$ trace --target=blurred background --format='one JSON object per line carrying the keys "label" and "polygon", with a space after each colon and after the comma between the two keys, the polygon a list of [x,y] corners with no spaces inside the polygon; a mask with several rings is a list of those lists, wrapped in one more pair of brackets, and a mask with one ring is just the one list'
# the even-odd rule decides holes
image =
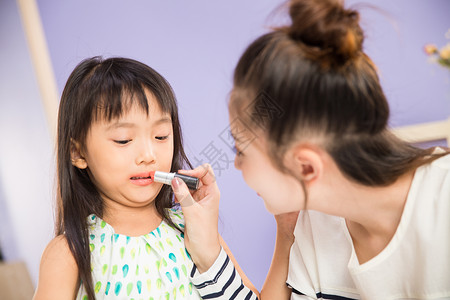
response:
{"label": "blurred background", "polygon": [[[244,182],[241,175],[233,166],[234,155],[226,138],[228,127],[227,99],[232,86],[232,76],[235,65],[248,44],[273,26],[287,23],[284,11],[279,0],[219,1],[215,0],[167,1],[143,0],[124,1],[114,0],[67,0],[63,1],[43,0],[0,0],[0,256],[7,262],[23,261],[27,267],[34,286],[37,282],[40,257],[45,247],[53,236],[55,189],[55,162],[54,125],[58,100],[69,74],[82,59],[93,56],[123,56],[139,60],[153,67],[170,82],[177,96],[187,153],[193,163],[209,162],[213,165],[221,191],[220,220],[220,232],[242,267],[258,289],[262,287],[272,256],[276,231],[274,219],[265,209],[263,202]],[[391,126],[395,127],[447,120],[450,115],[450,71],[431,60],[424,51],[424,46],[431,43],[441,47],[450,41],[450,0],[375,0],[351,1],[346,5],[356,5],[361,14],[361,23],[366,32],[365,50],[378,66],[383,86],[391,106]],[[444,139],[429,143],[445,145]]]}

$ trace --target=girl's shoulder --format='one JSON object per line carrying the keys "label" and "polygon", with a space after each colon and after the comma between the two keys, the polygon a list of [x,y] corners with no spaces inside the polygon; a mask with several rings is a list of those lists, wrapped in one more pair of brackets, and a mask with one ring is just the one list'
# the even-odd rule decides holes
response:
{"label": "girl's shoulder", "polygon": [[75,260],[69,246],[67,239],[64,235],[58,235],[50,241],[44,251],[41,259],[41,263],[44,262],[54,263],[64,262],[70,265],[76,266]]}
{"label": "girl's shoulder", "polygon": [[66,238],[64,235],[59,235],[49,242],[42,255],[41,259],[39,275],[39,282],[37,291],[37,295],[49,295],[56,292],[62,295],[70,294],[74,291],[78,281],[78,270],[77,265]]}

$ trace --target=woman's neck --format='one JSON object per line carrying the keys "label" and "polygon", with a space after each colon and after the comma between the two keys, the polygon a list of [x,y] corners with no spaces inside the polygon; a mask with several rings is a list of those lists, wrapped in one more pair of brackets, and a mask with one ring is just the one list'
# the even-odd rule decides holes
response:
{"label": "woman's neck", "polygon": [[313,188],[309,189],[311,209],[317,210],[327,214],[338,216],[345,218],[348,230],[352,238],[354,247],[360,263],[367,261],[377,255],[387,246],[394,235],[400,222],[411,184],[414,175],[413,171],[407,173],[398,178],[394,183],[388,186],[380,187],[369,187],[351,181],[345,178],[335,164],[327,172],[322,179],[322,183],[317,183]]}

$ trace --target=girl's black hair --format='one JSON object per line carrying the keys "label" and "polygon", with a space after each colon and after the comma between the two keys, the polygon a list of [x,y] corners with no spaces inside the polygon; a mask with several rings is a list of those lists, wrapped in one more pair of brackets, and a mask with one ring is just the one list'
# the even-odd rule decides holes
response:
{"label": "girl's black hair", "polygon": [[[57,200],[58,204],[55,228],[56,235],[64,235],[77,264],[80,279],[86,290],[89,300],[95,299],[92,280],[87,221],[87,217],[92,213],[102,218],[104,209],[102,198],[90,178],[87,170],[79,169],[72,165],[71,158],[71,149],[76,141],[84,150],[87,133],[92,123],[98,118],[109,120],[120,117],[134,102],[148,113],[149,109],[145,91],[152,93],[164,113],[170,114],[173,128],[174,149],[171,172],[175,172],[184,167],[192,167],[187,158],[183,148],[181,128],[179,121],[177,104],[173,90],[167,81],[158,73],[148,66],[135,60],[117,57],[106,59],[99,57],[94,57],[84,60],[76,66],[68,79],[61,98],[58,117],[57,150],[57,177],[58,181]],[[168,216],[167,208],[174,207],[172,190],[165,184],[155,199],[156,208],[161,217],[174,228],[178,228]]]}

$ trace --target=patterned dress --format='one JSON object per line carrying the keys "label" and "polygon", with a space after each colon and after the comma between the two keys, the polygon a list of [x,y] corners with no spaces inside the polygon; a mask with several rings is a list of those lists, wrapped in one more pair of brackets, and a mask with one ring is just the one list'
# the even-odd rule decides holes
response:
{"label": "patterned dress", "polygon": [[[189,276],[193,263],[184,245],[184,234],[170,226],[164,221],[153,231],[143,236],[133,237],[115,233],[111,226],[95,215],[90,215],[88,219],[90,239],[91,262],[94,288],[96,299],[132,299],[137,300],[201,299],[196,289],[190,281]],[[184,220],[181,210],[169,209],[169,215],[175,224],[184,230]],[[87,298],[83,284],[81,284],[77,298],[79,300],[87,300]]]}

